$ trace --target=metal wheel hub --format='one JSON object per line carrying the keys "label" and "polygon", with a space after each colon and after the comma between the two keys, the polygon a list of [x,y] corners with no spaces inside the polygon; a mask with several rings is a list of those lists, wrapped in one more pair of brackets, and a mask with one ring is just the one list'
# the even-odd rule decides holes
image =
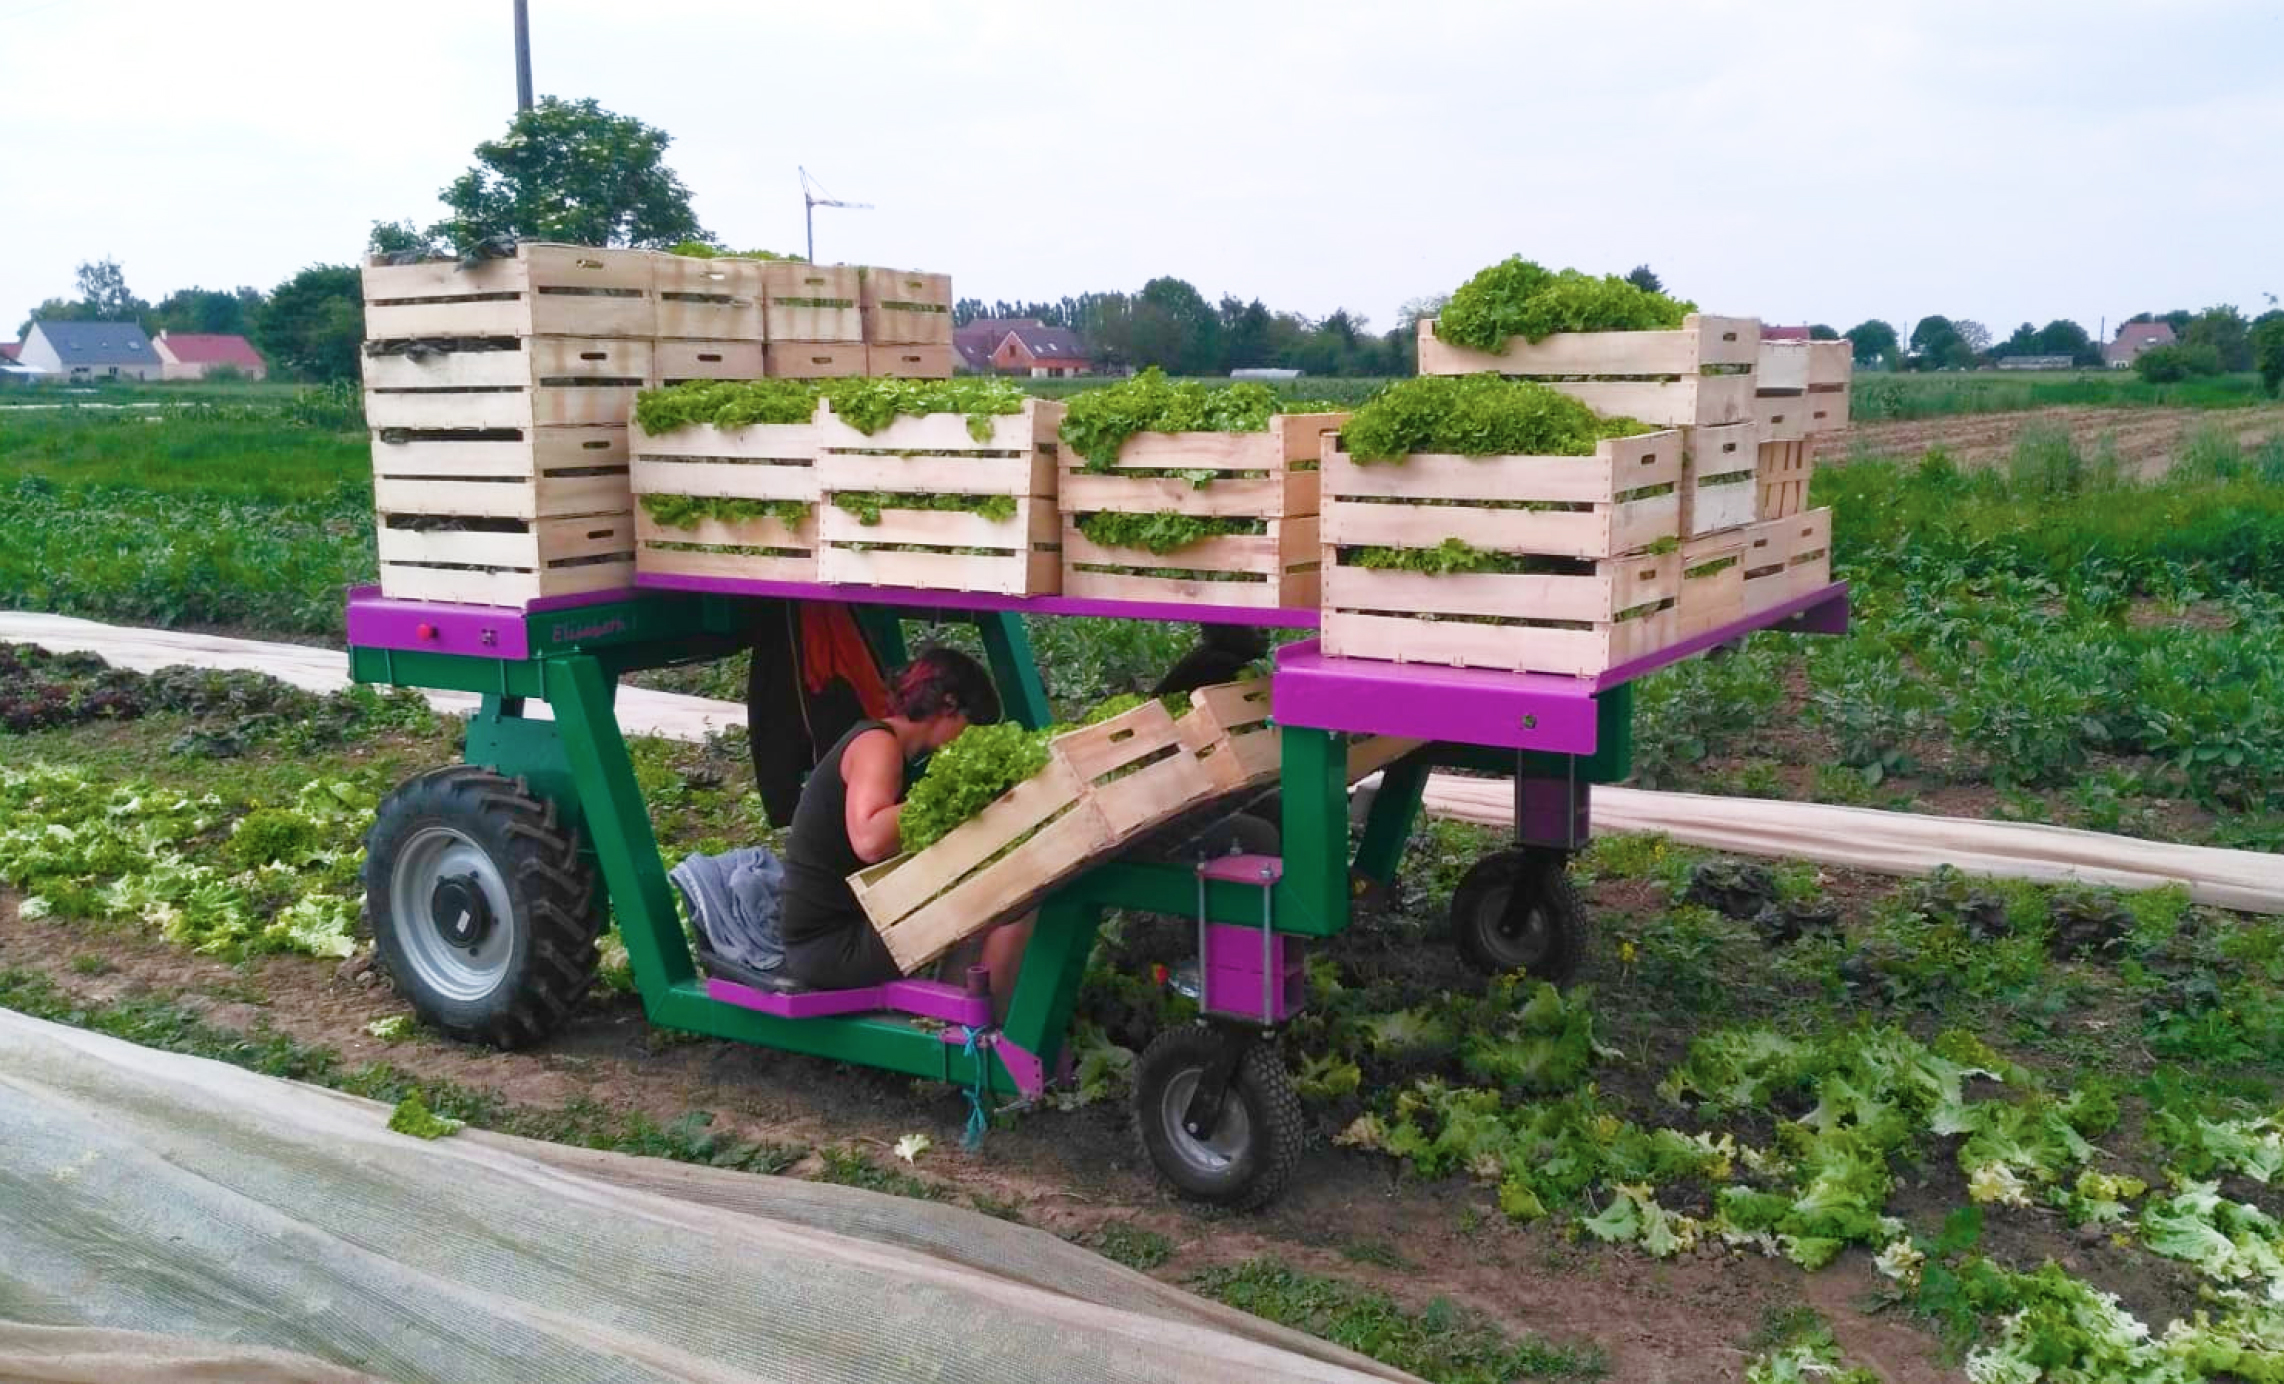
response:
{"label": "metal wheel hub", "polygon": [[483,1000],[505,981],[515,935],[513,904],[503,875],[488,853],[472,838],[454,826],[432,823],[413,832],[401,845],[390,874],[390,907],[400,949],[419,983],[441,998],[466,1004]]}
{"label": "metal wheel hub", "polygon": [[1238,1160],[1251,1141],[1250,1116],[1234,1082],[1223,1100],[1218,1121],[1213,1129],[1195,1133],[1186,1126],[1185,1115],[1204,1072],[1198,1068],[1178,1072],[1167,1082],[1160,1104],[1160,1114],[1170,1151],[1188,1167],[1205,1175],[1225,1175]]}
{"label": "metal wheel hub", "polygon": [[1486,895],[1482,907],[1489,925],[1486,936],[1507,956],[1527,962],[1535,960],[1547,945],[1548,922],[1543,907],[1536,903],[1524,903],[1518,896],[1515,884],[1490,890]]}

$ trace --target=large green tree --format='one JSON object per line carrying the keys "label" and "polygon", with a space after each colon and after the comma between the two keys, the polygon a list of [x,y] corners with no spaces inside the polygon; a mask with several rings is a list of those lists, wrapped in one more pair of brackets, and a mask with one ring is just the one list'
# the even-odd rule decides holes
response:
{"label": "large green tree", "polygon": [[2256,367],[2269,394],[2276,395],[2284,388],[2284,311],[2271,309],[2255,320],[2251,328]]}
{"label": "large green tree", "polygon": [[306,268],[279,286],[253,316],[253,342],[274,368],[300,380],[320,383],[359,378],[363,315],[360,270],[351,266],[319,265]]}
{"label": "large green tree", "polygon": [[1931,315],[1921,319],[1915,326],[1910,339],[1911,364],[1918,369],[1964,368],[1972,364],[1976,352],[1951,320],[1939,315]]}
{"label": "large green tree", "polygon": [[606,111],[591,99],[574,102],[549,97],[515,117],[506,136],[476,146],[477,164],[439,194],[451,215],[430,229],[430,236],[463,248],[487,238],[504,235],[581,244],[662,248],[686,241],[710,239],[690,207],[690,192],[663,160],[671,137],[639,120]]}
{"label": "large green tree", "polygon": [[2217,356],[2224,372],[2244,372],[2253,370],[2255,353],[2249,325],[2233,305],[2222,305],[2209,308],[2191,319],[2179,332],[2182,345],[2192,347],[2210,347]]}
{"label": "large green tree", "polygon": [[1854,361],[1858,366],[1895,366],[1901,355],[1898,333],[1892,325],[1880,319],[1871,319],[1857,325],[1845,334],[1851,344]]}
{"label": "large green tree", "polygon": [[265,299],[261,292],[248,286],[232,291],[208,290],[197,288],[180,290],[165,297],[152,312],[153,326],[178,333],[245,335],[251,332],[253,315]]}

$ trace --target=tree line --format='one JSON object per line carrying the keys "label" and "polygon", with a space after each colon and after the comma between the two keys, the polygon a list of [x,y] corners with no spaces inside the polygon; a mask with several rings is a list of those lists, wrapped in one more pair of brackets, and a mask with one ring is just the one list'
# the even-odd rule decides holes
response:
{"label": "tree line", "polygon": [[1411,309],[1395,329],[1374,334],[1366,318],[1342,308],[1319,320],[1294,312],[1273,311],[1257,298],[1248,301],[1226,293],[1212,304],[1190,283],[1172,276],[1149,280],[1137,293],[1092,292],[1048,302],[958,300],[954,310],[955,328],[983,319],[1031,319],[1076,333],[1098,369],[1119,370],[1156,366],[1174,375],[1215,376],[1246,368],[1290,368],[1314,376],[1409,376],[1417,369]]}
{"label": "tree line", "polygon": [[[1846,332],[1858,367],[1897,370],[1971,369],[2014,356],[2068,356],[2076,366],[2091,368],[2104,364],[2103,347],[2075,321],[2055,320],[2039,328],[2025,321],[2001,342],[1977,321],[1933,315],[1918,320],[1907,340],[1889,322],[1871,318]],[[2140,312],[2126,319],[2119,327],[2162,321],[2173,331],[2176,343],[2141,352],[2133,367],[2146,378],[2167,383],[2192,376],[2259,371],[2272,394],[2284,378],[2284,312],[2273,308],[2250,320],[2234,305],[2219,305],[2197,313],[2182,308],[2162,313]]]}

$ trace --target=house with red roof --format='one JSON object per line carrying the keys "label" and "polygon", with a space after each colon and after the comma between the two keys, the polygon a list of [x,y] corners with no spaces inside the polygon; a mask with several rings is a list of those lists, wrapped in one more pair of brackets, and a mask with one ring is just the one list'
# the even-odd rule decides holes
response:
{"label": "house with red roof", "polygon": [[1011,327],[991,356],[992,365],[1001,372],[1043,377],[1057,377],[1089,373],[1088,353],[1077,335],[1068,329],[1027,323]]}
{"label": "house with red roof", "polygon": [[2130,367],[2138,356],[2149,349],[2176,344],[2176,336],[2170,325],[2162,321],[2127,323],[2120,327],[2115,341],[2104,348],[2104,360],[2110,368]]}
{"label": "house with red roof", "polygon": [[213,369],[226,366],[234,368],[250,379],[259,380],[266,378],[266,364],[243,335],[175,333],[162,329],[150,343],[162,361],[162,378],[169,381],[205,379]]}

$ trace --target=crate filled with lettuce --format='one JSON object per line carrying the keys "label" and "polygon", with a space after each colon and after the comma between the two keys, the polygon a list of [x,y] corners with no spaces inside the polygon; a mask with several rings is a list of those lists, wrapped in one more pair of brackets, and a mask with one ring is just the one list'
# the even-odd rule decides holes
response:
{"label": "crate filled with lettuce", "polygon": [[944,381],[874,378],[831,381],[822,386],[826,406],[817,415],[817,471],[821,491],[819,579],[838,584],[1028,595],[1057,593],[1062,573],[1056,495],[1062,403],[1031,398],[1007,382],[967,378]]}
{"label": "crate filled with lettuce", "polygon": [[642,393],[628,435],[635,506],[636,572],[647,575],[791,581],[816,581],[819,486],[816,464],[818,392],[811,383],[796,380],[698,381]]}
{"label": "crate filled with lettuce", "polygon": [[1346,414],[1327,411],[1284,411],[1268,387],[1250,383],[1222,386],[1170,381],[1154,368],[1126,382],[1079,394],[1070,401],[1063,422],[1059,503],[1063,520],[1063,594],[1106,599],[1274,608],[1311,608],[1318,599],[1318,501],[1322,438],[1345,422]]}
{"label": "crate filled with lettuce", "polygon": [[1020,911],[1056,884],[1118,847],[1213,799],[1222,791],[1195,754],[1189,752],[1167,707],[1156,701],[1127,696],[1098,707],[1082,726],[1029,730],[1012,722],[971,728],[934,754],[908,795],[900,819],[902,854],[850,876],[850,886],[899,967],[908,975],[972,935]]}
{"label": "crate filled with lettuce", "polygon": [[1336,656],[1592,676],[1671,642],[1682,582],[1678,548],[1683,446],[1679,432],[1599,415],[1575,399],[1535,383],[1478,377],[1423,377],[1391,386],[1359,409],[1324,453],[1323,647]]}
{"label": "crate filled with lettuce", "polygon": [[1554,271],[1516,256],[1482,270],[1454,292],[1436,316],[1419,321],[1419,374],[1436,376],[1485,373],[1540,382],[1583,401],[1599,413],[1670,427],[1704,427],[1755,421],[1754,371],[1759,359],[1760,331],[1758,320],[1702,315],[1692,305],[1617,276],[1594,276],[1574,270]]}

